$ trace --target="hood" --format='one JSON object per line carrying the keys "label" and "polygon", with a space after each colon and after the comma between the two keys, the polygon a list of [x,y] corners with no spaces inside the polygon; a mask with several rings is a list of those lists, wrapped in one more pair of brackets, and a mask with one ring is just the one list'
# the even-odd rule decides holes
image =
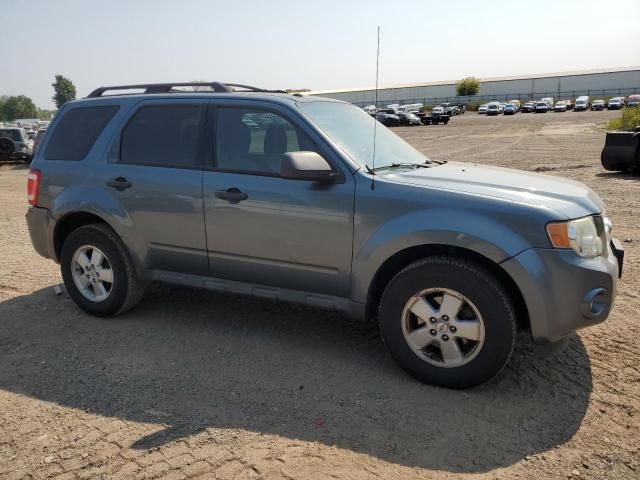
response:
{"label": "hood", "polygon": [[577,218],[602,212],[603,204],[600,198],[590,189],[582,183],[558,177],[536,173],[491,166],[486,166],[469,163],[450,162],[446,164],[427,168],[385,171],[381,176],[390,181],[425,187],[457,191],[482,196],[488,196],[514,202],[528,204],[533,206],[550,208],[555,210],[568,218]]}

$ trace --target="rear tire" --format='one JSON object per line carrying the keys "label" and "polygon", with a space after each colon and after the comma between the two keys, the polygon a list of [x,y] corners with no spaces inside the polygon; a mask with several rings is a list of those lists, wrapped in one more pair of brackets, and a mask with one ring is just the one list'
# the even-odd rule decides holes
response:
{"label": "rear tire", "polygon": [[417,261],[406,267],[391,280],[382,297],[379,313],[379,325],[382,337],[394,358],[403,369],[418,380],[428,384],[457,389],[468,388],[485,382],[500,372],[510,359],[516,342],[516,318],[513,305],[505,289],[491,273],[476,263],[455,256],[436,256]]}
{"label": "rear tire", "polygon": [[[135,307],[144,294],[144,283],[140,280],[133,261],[125,245],[116,233],[105,224],[91,224],[79,228],[70,233],[63,245],[60,257],[61,272],[68,294],[80,308],[93,315],[100,316],[113,316],[121,314]],[[98,266],[94,263],[93,251],[99,252],[98,258],[103,257]],[[100,276],[100,271],[108,271],[109,282],[106,275]],[[89,263],[83,268],[83,263]],[[102,285],[99,290],[95,288]]]}

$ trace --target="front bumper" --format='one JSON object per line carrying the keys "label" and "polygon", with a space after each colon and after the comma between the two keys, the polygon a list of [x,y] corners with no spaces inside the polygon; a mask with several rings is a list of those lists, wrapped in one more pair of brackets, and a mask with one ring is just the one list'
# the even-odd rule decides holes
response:
{"label": "front bumper", "polygon": [[584,259],[571,250],[532,248],[500,264],[513,279],[522,293],[529,314],[531,333],[535,343],[557,342],[576,330],[603,322],[608,317],[616,296],[618,279],[622,268],[623,251],[619,240],[613,239],[605,256]]}
{"label": "front bumper", "polygon": [[53,237],[55,222],[48,209],[30,206],[25,216],[32,244],[36,252],[43,257],[57,261],[54,249]]}

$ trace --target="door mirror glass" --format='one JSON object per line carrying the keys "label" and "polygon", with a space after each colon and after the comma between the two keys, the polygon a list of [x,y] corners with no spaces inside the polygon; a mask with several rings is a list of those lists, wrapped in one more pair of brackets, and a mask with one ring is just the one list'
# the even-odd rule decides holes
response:
{"label": "door mirror glass", "polygon": [[312,181],[326,183],[331,183],[337,180],[339,175],[333,171],[331,167],[327,161],[317,153],[312,151],[296,151],[285,153],[282,158],[281,169],[281,177],[287,179]]}

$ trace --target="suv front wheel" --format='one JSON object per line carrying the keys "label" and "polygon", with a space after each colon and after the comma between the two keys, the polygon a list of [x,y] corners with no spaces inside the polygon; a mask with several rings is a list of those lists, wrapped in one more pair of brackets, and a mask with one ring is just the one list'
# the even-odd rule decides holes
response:
{"label": "suv front wheel", "polygon": [[384,292],[380,307],[379,316],[381,334],[393,357],[404,370],[419,380],[429,384],[451,388],[466,388],[483,383],[495,375],[506,365],[514,349],[516,337],[516,320],[513,306],[505,289],[490,272],[476,263],[458,257],[438,256],[423,259],[408,266],[394,277]]}
{"label": "suv front wheel", "polygon": [[134,307],[140,300],[144,292],[144,284],[138,278],[137,272],[127,249],[116,233],[105,224],[91,224],[79,228],[70,233],[63,245],[60,258],[61,272],[67,292],[78,306],[89,313],[99,316],[108,316],[121,314]]}

